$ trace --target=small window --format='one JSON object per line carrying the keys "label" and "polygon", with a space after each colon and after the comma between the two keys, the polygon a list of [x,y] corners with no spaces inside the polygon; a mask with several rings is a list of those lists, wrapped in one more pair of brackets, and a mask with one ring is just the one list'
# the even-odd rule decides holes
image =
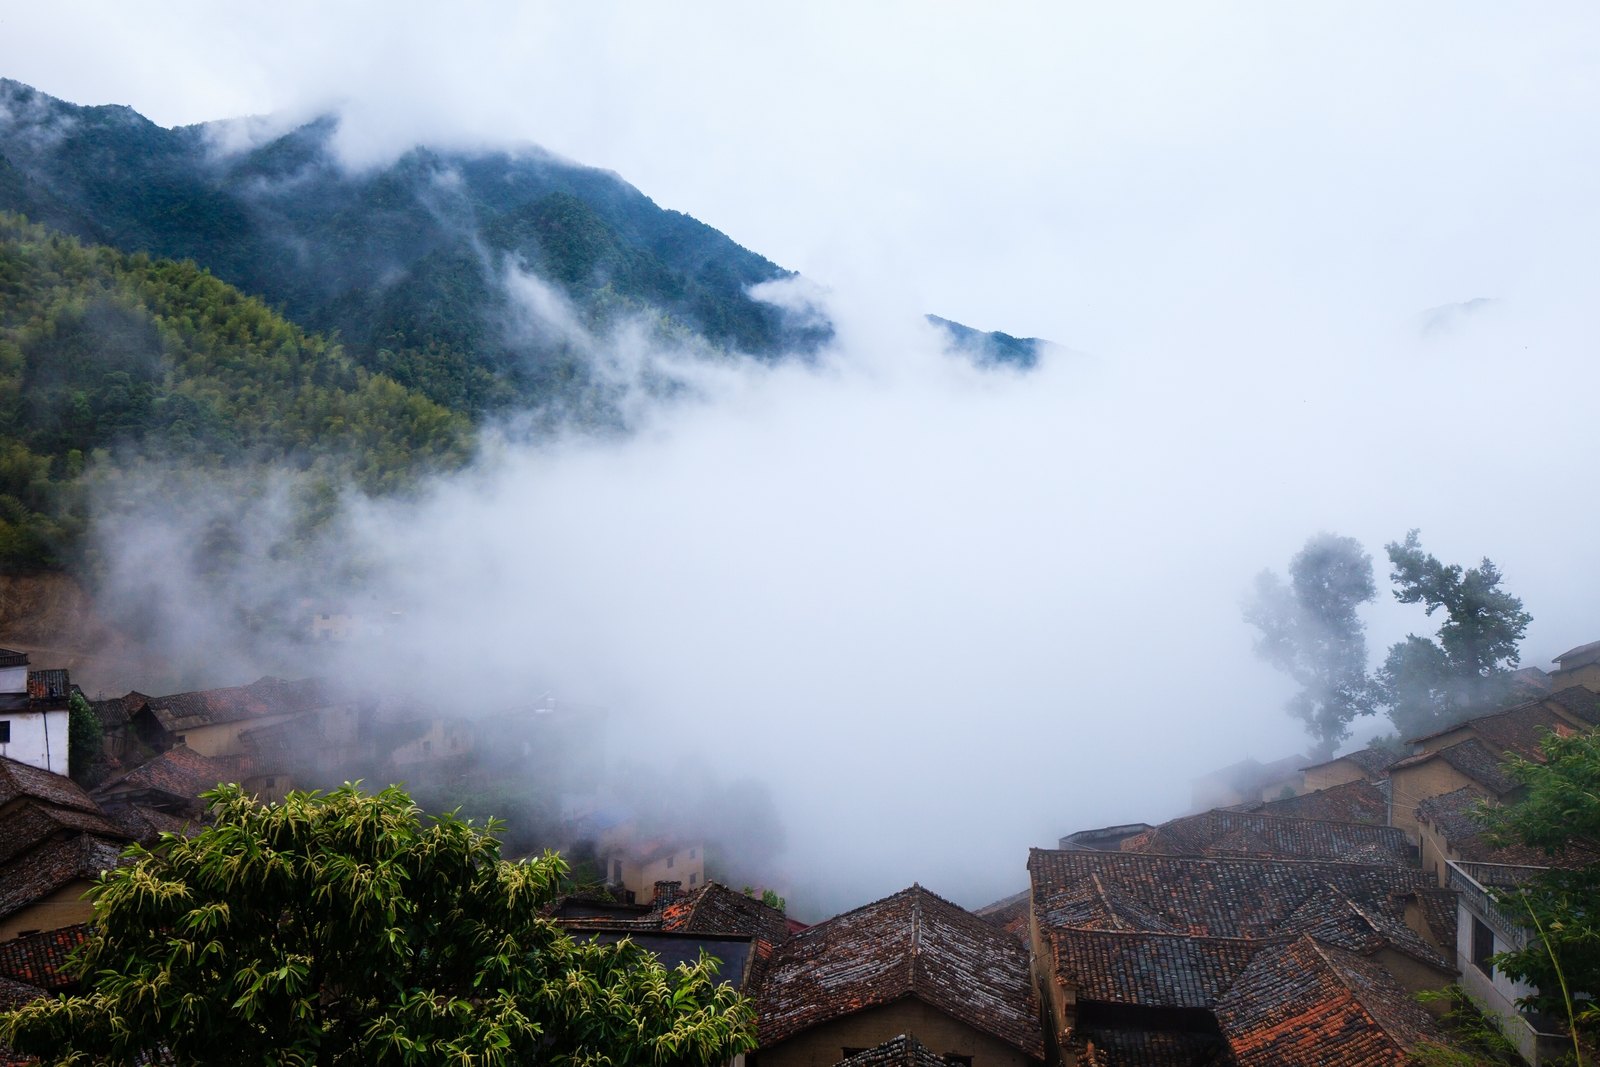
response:
{"label": "small window", "polygon": [[272,789],[276,787],[276,781],[275,777],[266,777],[264,787],[267,789]]}
{"label": "small window", "polygon": [[666,865],[668,869],[672,869],[675,864],[675,856],[669,856],[667,859]]}
{"label": "small window", "polygon": [[950,1052],[943,1055],[942,1059],[947,1063],[964,1067],[972,1067],[973,1057],[969,1055],[961,1055],[954,1052]]}
{"label": "small window", "polygon": [[1482,921],[1474,917],[1472,931],[1472,962],[1484,974],[1493,976],[1493,967],[1489,959],[1495,954],[1495,948],[1493,931]]}
{"label": "small window", "polygon": [[691,887],[696,885],[698,880],[698,873],[691,873],[689,880],[689,884]]}
{"label": "small window", "polygon": [[11,724],[10,720],[0,720],[0,744],[8,744],[11,739]]}
{"label": "small window", "polygon": [[613,863],[613,882],[621,884],[623,878],[623,864],[621,860],[615,860]]}
{"label": "small window", "polygon": [[690,849],[688,855],[689,859],[693,860],[693,859],[697,858],[697,849]]}
{"label": "small window", "polygon": [[846,1046],[842,1048],[844,1059],[868,1050],[864,1047],[859,1047]]}

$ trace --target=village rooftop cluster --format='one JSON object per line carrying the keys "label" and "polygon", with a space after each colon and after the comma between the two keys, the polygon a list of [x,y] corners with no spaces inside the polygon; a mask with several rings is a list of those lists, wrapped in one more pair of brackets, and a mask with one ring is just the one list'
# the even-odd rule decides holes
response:
{"label": "village rooftop cluster", "polygon": [[[918,884],[808,927],[754,895],[706,879],[704,842],[641,837],[626,821],[591,818],[602,892],[564,896],[550,914],[575,936],[635,940],[669,965],[708,952],[757,1009],[759,1045],[748,1067],[1029,1067],[1033,1065],[1369,1065],[1406,1063],[1419,1048],[1452,1040],[1417,994],[1458,984],[1532,1065],[1561,1053],[1560,1025],[1517,1009],[1525,990],[1493,967],[1493,953],[1526,944],[1529,932],[1495,906],[1492,888],[1515,884],[1550,863],[1593,861],[1591,856],[1550,857],[1492,845],[1476,815],[1480,805],[1514,801],[1519,786],[1501,767],[1508,755],[1539,761],[1541,739],[1600,727],[1600,641],[1558,656],[1556,671],[1531,677],[1522,703],[1407,742],[1406,753],[1366,747],[1323,762],[1240,763],[1196,781],[1197,812],[1159,824],[1135,823],[1074,831],[1026,856],[1027,890],[972,912]],[[94,917],[82,894],[131,844],[203,823],[203,790],[233,780],[268,801],[340,767],[362,766],[404,777],[425,768],[462,769],[487,730],[504,758],[552,776],[567,803],[583,798],[594,769],[570,758],[602,714],[549,701],[472,722],[343,698],[318,681],[261,680],[246,686],[157,697],[136,693],[92,703],[104,733],[103,772],[88,790],[67,776],[67,724],[73,688],[64,670],[32,670],[26,654],[0,649],[0,1008],[77,988],[64,963]],[[479,750],[471,765],[497,773]]]}

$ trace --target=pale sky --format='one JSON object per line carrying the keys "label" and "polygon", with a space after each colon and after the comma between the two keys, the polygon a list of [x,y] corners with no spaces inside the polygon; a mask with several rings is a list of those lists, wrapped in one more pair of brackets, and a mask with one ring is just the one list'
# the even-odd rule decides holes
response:
{"label": "pale sky", "polygon": [[[1244,757],[1280,758],[1304,741],[1278,710],[1287,686],[1253,659],[1237,606],[1257,570],[1279,568],[1319,529],[1355,536],[1374,554],[1387,601],[1382,545],[1422,526],[1424,547],[1453,562],[1493,557],[1533,615],[1526,664],[1600,637],[1600,571],[1588,468],[1600,443],[1590,399],[1600,394],[1594,250],[1600,247],[1600,9],[1591,4],[393,4],[53,4],[0,5],[0,73],[77,103],[127,103],[160,124],[343,108],[342,150],[356,167],[423,141],[458,146],[529,143],[617,172],[663,206],[686,211],[829,290],[841,327],[838,351],[822,368],[735,372],[704,384],[702,402],[660,412],[635,439],[508,451],[424,499],[358,508],[352,534],[408,577],[402,594],[436,620],[404,662],[441,675],[465,662],[514,690],[542,686],[638,712],[641,748],[692,741],[730,767],[758,769],[789,816],[796,885],[828,877],[841,907],[919,881],[973,905],[1021,887],[1025,849],[1082,827],[1175,815],[1191,775]],[[914,320],[923,310],[1085,352],[1026,378],[980,375],[940,360]],[[1438,621],[1385,601],[1369,610],[1372,652]],[[153,530],[126,571],[160,575],[185,534]],[[1482,297],[1494,301],[1472,312],[1428,312]]]}

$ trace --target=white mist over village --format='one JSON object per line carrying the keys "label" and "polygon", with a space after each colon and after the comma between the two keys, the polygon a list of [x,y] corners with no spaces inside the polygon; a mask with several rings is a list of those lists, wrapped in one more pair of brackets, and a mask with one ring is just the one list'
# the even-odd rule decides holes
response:
{"label": "white mist over village", "polygon": [[[1377,597],[1360,608],[1371,670],[1408,634],[1433,635],[1444,618],[1393,596],[1385,547],[1412,531],[1445,564],[1493,563],[1530,615],[1519,665],[1553,671],[1557,655],[1600,638],[1600,562],[1581,465],[1600,450],[1600,427],[1583,402],[1600,391],[1596,278],[1600,15],[1588,7],[1164,5],[1138,11],[1006,3],[960,12],[903,4],[793,8],[487,5],[458,13],[422,5],[229,11],[193,4],[108,9],[76,2],[0,12],[0,74],[75,105],[125,105],[167,130],[202,123],[216,169],[329,114],[340,176],[377,174],[414,149],[558,159],[612,171],[662,208],[690,215],[794,274],[744,290],[795,323],[831,327],[823,342],[755,356],[631,307],[599,325],[564,289],[438,204],[494,280],[497,340],[560,349],[605,396],[605,419],[568,397],[498,409],[475,428],[468,459],[381,494],[346,476],[328,488],[308,534],[302,472],[141,457],[115,477],[83,476],[96,610],[123,644],[71,673],[90,700],[315,678],[355,697],[427,706],[463,722],[556,703],[604,710],[579,745],[631,803],[692,834],[707,811],[761,836],[759,882],[787,894],[790,918],[814,923],[916,884],[971,910],[1038,885],[1041,850],[1085,828],[1161,823],[1197,810],[1196,780],[1241,761],[1315,763],[1305,727],[1284,710],[1296,686],[1260,657],[1243,608],[1261,571],[1281,572],[1314,534],[1351,537],[1373,558]],[[928,315],[1041,342],[1033,368],[976,360]],[[367,621],[339,640],[307,639],[318,611]],[[1396,730],[1381,712],[1353,720],[1345,752]],[[1428,949],[1427,967],[1461,969],[1450,934]],[[261,201],[294,195],[294,176],[258,178]],[[221,531],[233,548],[221,573],[202,551]],[[1046,1046],[1014,1042],[1020,1063],[1056,1062]]]}

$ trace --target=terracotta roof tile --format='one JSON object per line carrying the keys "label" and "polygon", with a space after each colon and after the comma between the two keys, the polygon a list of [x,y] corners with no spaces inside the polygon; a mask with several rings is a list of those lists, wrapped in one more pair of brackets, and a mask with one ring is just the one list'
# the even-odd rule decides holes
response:
{"label": "terracotta roof tile", "polygon": [[988,922],[1003,929],[1027,943],[1029,936],[1029,917],[1032,891],[1025,889],[1017,893],[975,910],[974,914]]}
{"label": "terracotta roof tile", "polygon": [[8,810],[0,820],[0,865],[52,838],[81,833],[96,833],[113,839],[121,836],[119,829],[102,814],[71,809],[28,799]]}
{"label": "terracotta roof tile", "polygon": [[239,781],[244,770],[238,758],[221,759],[206,756],[180,744],[152,758],[139,766],[107,780],[96,788],[96,796],[105,799],[120,793],[156,793],[180,802],[196,803],[201,792],[214,788],[218,783]]}
{"label": "terracotta roof tile", "polygon": [[1543,698],[1544,702],[1558,705],[1572,715],[1593,726],[1600,726],[1600,694],[1581,686],[1572,686],[1550,694]]}
{"label": "terracotta roof tile", "polygon": [[1342,761],[1352,762],[1369,777],[1374,779],[1383,777],[1388,767],[1400,759],[1400,755],[1380,746],[1373,745],[1351,751],[1321,762],[1309,765],[1303,769],[1308,770],[1329,765]]}
{"label": "terracotta roof tile", "polygon": [[1404,759],[1391,768],[1392,775],[1433,760],[1441,760],[1499,797],[1518,789],[1519,783],[1503,770],[1501,756],[1475,737],[1432,752],[1423,752]]}
{"label": "terracotta roof tile", "polygon": [[1195,935],[1062,927],[1050,929],[1046,936],[1054,978],[1073,988],[1080,1003],[1084,1001],[1171,1009],[1212,1007],[1243,970],[1264,942],[1258,939],[1216,938]]}
{"label": "terracotta roof tile", "polygon": [[[1420,870],[1394,866],[1335,862],[1204,858],[1034,849],[1029,858],[1034,914],[1053,955],[1056,977],[1079,988],[1081,999],[1177,1007],[1206,1007],[1223,990],[1259,942],[1276,941],[1306,933],[1362,953],[1390,946],[1442,972],[1453,969],[1439,946],[1455,946],[1455,898]],[[1406,923],[1408,907],[1420,908],[1432,940],[1421,937]]]}
{"label": "terracotta roof tile", "polygon": [[0,809],[20,798],[31,797],[59,806],[92,813],[100,810],[86,792],[69,778],[5,757],[0,757]]}
{"label": "terracotta roof tile", "polygon": [[758,955],[766,958],[776,946],[788,940],[789,930],[784,914],[759,900],[715,882],[710,883],[673,898],[652,909],[651,917],[659,920],[661,930],[689,933],[707,933],[746,934],[754,939]]}
{"label": "terracotta roof tile", "polygon": [[1043,1046],[1026,948],[1010,935],[918,885],[834,918],[796,934],[774,952],[755,993],[760,1044],[767,1048],[819,1023],[911,996],[982,1032],[993,1035],[1034,1058],[1042,1058]]}
{"label": "terracotta roof tile", "polygon": [[1304,937],[1289,943],[1264,947],[1217,1006],[1216,1015],[1239,1067],[1374,1067],[1409,1064],[1411,1050],[1424,1042],[1446,1043],[1445,1037],[1428,1014],[1378,963]]}
{"label": "terracotta roof tile", "polygon": [[105,808],[106,816],[120,832],[143,846],[150,847],[160,839],[161,834],[171,832],[185,837],[205,824],[202,818],[176,815],[160,809],[140,804],[118,803],[113,800],[107,802]]}
{"label": "terracotta roof tile", "polygon": [[1542,849],[1518,845],[1498,846],[1488,839],[1484,825],[1476,815],[1480,805],[1493,802],[1484,790],[1469,786],[1449,793],[1424,799],[1416,808],[1417,817],[1442,837],[1456,858],[1464,861],[1522,866],[1581,866],[1600,859],[1595,853],[1580,849],[1570,849],[1558,854],[1549,854]]}
{"label": "terracotta roof tile", "polygon": [[1385,857],[1379,862],[1410,864],[1416,859],[1403,830],[1387,826],[1221,810],[1214,810],[1172,820],[1124,842],[1122,851],[1191,856],[1228,856],[1297,859],[1348,860],[1354,854]]}
{"label": "terracotta roof tile", "polygon": [[72,926],[19,937],[0,943],[0,976],[29,984],[51,992],[67,991],[77,985],[76,979],[66,972],[66,962],[71,953],[77,950],[88,938],[87,925],[78,924]]}
{"label": "terracotta roof tile", "polygon": [[149,703],[152,698],[135,690],[123,696],[90,702],[92,707],[106,729],[113,729],[125,725],[134,714]]}
{"label": "terracotta roof tile", "polygon": [[1388,825],[1388,799],[1387,784],[1379,785],[1361,779],[1325,789],[1288,798],[1237,806],[1233,809],[1259,814],[1312,818],[1333,821]]}
{"label": "terracotta roof tile", "polygon": [[104,871],[120,864],[123,844],[84,834],[70,838],[51,842],[34,849],[0,867],[0,917],[10,915],[44,896],[78,880],[93,881]]}
{"label": "terracotta roof tile", "polygon": [[[1469,719],[1450,727],[1408,740],[1414,743],[1420,743],[1444,736],[1456,730],[1468,729],[1492,749],[1499,752],[1511,751],[1530,759],[1537,759],[1540,755],[1540,742],[1544,736],[1560,727],[1570,727],[1562,715],[1546,704],[1555,698],[1553,694],[1522,703],[1501,711]],[[1567,696],[1559,702],[1564,709],[1570,704],[1573,708],[1593,707],[1593,701],[1584,701],[1579,695],[1563,689]]]}
{"label": "terracotta roof tile", "polygon": [[247,685],[182,693],[150,698],[148,704],[149,710],[163,728],[174,733],[196,727],[312,710],[332,702],[327,688],[318,678],[289,681],[267,677]]}

